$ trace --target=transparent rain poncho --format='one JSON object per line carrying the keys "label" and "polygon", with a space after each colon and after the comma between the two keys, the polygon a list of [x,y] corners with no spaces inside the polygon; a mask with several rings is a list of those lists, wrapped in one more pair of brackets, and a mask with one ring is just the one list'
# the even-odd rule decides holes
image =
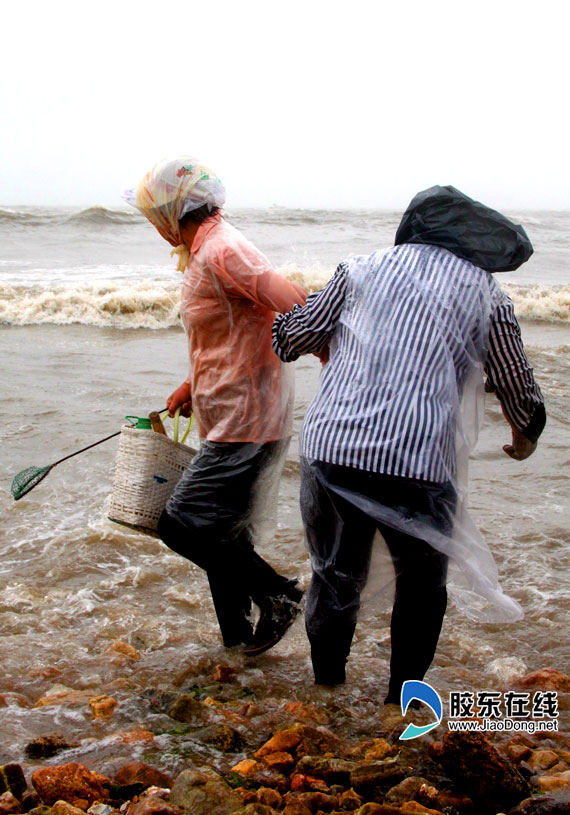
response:
{"label": "transparent rain poncho", "polygon": [[[207,168],[190,156],[160,163],[146,175],[135,190],[125,194],[126,200],[135,205],[175,249],[184,269],[181,303],[181,317],[188,341],[190,386],[193,411],[201,440],[211,443],[248,444],[247,448],[218,448],[221,460],[212,470],[212,455],[202,457],[210,462],[203,475],[210,479],[209,496],[216,496],[215,482],[218,470],[221,488],[255,457],[255,446],[286,439],[291,435],[294,392],[293,371],[278,360],[271,348],[271,327],[276,312],[284,312],[305,301],[305,290],[274,271],[266,257],[216,211],[200,225],[189,251],[182,242],[178,221],[188,212],[206,205],[211,212],[225,203],[225,191],[219,179]],[[274,508],[278,476],[286,453],[286,445],[279,444],[270,467],[264,459],[263,478],[257,478],[258,487],[240,519],[233,513],[233,534],[251,523],[263,485],[263,501]],[[182,478],[168,506],[168,512],[190,526],[200,520],[190,488],[186,501],[183,484],[201,478],[199,453],[192,478],[190,471]],[[202,524],[211,524],[223,513],[221,508],[211,504],[203,507]],[[272,486],[273,499],[267,500],[267,484]],[[230,461],[225,470],[222,461]]]}
{"label": "transparent rain poncho", "polygon": [[[523,617],[519,604],[502,592],[493,555],[468,514],[468,457],[477,440],[484,413],[484,369],[491,314],[505,296],[489,273],[435,246],[413,246],[409,244],[344,261],[347,282],[342,307],[330,342],[330,359],[323,371],[319,390],[306,415],[301,441],[303,482],[301,499],[309,539],[316,542],[310,549],[313,569],[324,583],[340,588],[350,585],[350,552],[340,553],[342,522],[326,546],[320,547],[319,527],[322,509],[315,504],[330,492],[364,513],[376,523],[423,541],[450,558],[448,591],[457,608],[477,621],[512,621]],[[402,479],[402,495],[412,479],[433,494],[433,505],[413,510],[404,499],[385,501],[381,492],[369,495],[344,478],[336,478],[334,469],[319,466],[319,461]],[[376,593],[394,578],[390,560],[374,567],[366,594]],[[342,612],[344,603],[355,604],[355,597],[336,588],[330,594],[335,612]],[[352,576],[363,587],[366,569]],[[303,330],[289,322],[289,331]],[[304,322],[302,309],[297,322]]]}

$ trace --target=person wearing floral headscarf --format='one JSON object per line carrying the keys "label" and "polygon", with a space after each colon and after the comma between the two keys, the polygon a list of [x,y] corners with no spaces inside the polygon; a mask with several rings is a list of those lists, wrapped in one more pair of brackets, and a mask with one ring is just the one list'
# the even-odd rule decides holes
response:
{"label": "person wearing floral headscarf", "polygon": [[[274,271],[266,257],[221,216],[226,191],[218,177],[196,159],[185,156],[157,164],[125,198],[143,213],[173,248],[183,275],[181,317],[188,341],[190,374],[166,401],[171,415],[180,406],[186,415],[193,411],[202,442],[200,451],[178,483],[159,522],[158,533],[167,546],[206,570],[224,643],[228,647],[242,644],[249,655],[259,654],[276,644],[296,617],[302,592],[295,582],[280,575],[254,550],[254,541],[274,500],[268,499],[268,490],[277,484],[292,430],[293,379],[272,351],[271,328],[275,314],[289,311],[296,304],[305,304],[306,291]],[[252,603],[259,607],[260,615],[255,629],[251,621]]]}

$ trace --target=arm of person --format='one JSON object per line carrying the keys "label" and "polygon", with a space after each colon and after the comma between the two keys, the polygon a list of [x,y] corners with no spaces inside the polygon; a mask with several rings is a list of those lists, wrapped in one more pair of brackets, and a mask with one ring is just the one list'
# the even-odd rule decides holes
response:
{"label": "arm of person", "polygon": [[512,430],[512,443],[502,446],[505,453],[515,460],[523,460],[532,455],[546,423],[546,416],[543,398],[539,387],[534,378],[533,370],[526,356],[522,340],[520,328],[514,312],[512,301],[506,295],[496,308],[492,317],[489,335],[489,350],[485,370],[487,378],[486,391],[495,392],[500,402],[504,415]]}
{"label": "arm of person", "polygon": [[227,294],[231,296],[241,297],[251,300],[257,304],[279,313],[287,312],[297,304],[304,305],[307,295],[305,289],[297,283],[289,280],[279,273],[273,270],[267,258],[245,239],[237,244],[225,243],[219,247],[214,264],[218,276]]}
{"label": "arm of person", "polygon": [[283,362],[295,361],[301,354],[315,353],[325,363],[328,358],[328,344],[340,316],[344,302],[348,277],[348,268],[341,262],[334,275],[324,288],[308,297],[305,306],[294,306],[292,310],[285,314],[278,315],[273,324],[272,337],[273,349]]}

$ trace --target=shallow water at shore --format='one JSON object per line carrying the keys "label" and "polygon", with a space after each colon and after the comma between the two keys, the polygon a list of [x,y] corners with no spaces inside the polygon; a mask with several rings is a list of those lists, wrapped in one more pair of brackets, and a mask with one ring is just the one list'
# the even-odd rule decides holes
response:
{"label": "shallow water at shore", "polygon": [[[116,734],[142,726],[168,729],[165,715],[153,713],[141,695],[149,688],[174,690],[204,682],[216,663],[225,662],[237,668],[239,685],[258,698],[329,702],[346,710],[337,725],[347,731],[372,729],[386,688],[389,656],[388,599],[375,595],[373,570],[348,669],[348,684],[333,692],[314,687],[303,624],[299,620],[280,645],[254,661],[222,648],[205,577],[196,567],[168,551],[160,542],[107,522],[105,504],[109,497],[116,441],[111,441],[56,467],[29,495],[14,503],[9,492],[11,477],[26,466],[42,466],[120,428],[123,416],[161,407],[185,365],[185,344],[181,331],[122,331],[85,327],[34,326],[0,329],[0,352],[10,387],[0,398],[3,455],[0,476],[0,520],[3,532],[0,572],[0,662],[3,668],[0,692],[24,693],[33,703],[57,684],[94,695],[102,690],[122,700],[111,724],[92,720],[87,706],[53,705],[30,710],[11,707],[3,710],[0,762],[19,759],[26,742],[43,733],[59,732],[80,744],[70,756],[91,766],[113,767],[129,756],[154,754],[157,762],[177,762],[161,757],[170,736],[164,735],[153,745],[122,743]],[[523,463],[512,462],[500,449],[509,437],[497,403],[489,399],[485,426],[471,464],[471,508],[497,559],[504,590],[522,603],[526,619],[511,625],[476,625],[448,610],[435,662],[427,678],[444,697],[449,690],[499,688],[514,677],[547,666],[569,671],[570,553],[568,523],[568,356],[560,330],[545,334],[541,326],[528,326],[527,347],[547,402],[549,422],[536,454]],[[280,493],[277,535],[263,553],[279,570],[308,584],[310,572],[298,509],[298,464],[295,438],[289,451]],[[319,362],[305,357],[296,364],[295,434],[319,379]],[[118,640],[134,646],[141,657],[137,661],[108,650]]]}

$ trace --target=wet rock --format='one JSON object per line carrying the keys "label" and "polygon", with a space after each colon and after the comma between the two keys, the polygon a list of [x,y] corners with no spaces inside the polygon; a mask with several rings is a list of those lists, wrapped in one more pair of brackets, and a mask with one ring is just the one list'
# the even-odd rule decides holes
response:
{"label": "wet rock", "polygon": [[302,736],[297,730],[291,729],[276,732],[255,754],[256,757],[261,758],[269,754],[279,752],[289,752],[294,750],[301,740]]}
{"label": "wet rock", "polygon": [[139,742],[149,742],[154,740],[154,734],[144,729],[139,729],[132,731],[128,731],[114,735],[115,739],[123,743],[128,744]]}
{"label": "wet rock", "polygon": [[22,694],[7,692],[5,693],[0,693],[0,708],[14,706],[22,708],[31,708],[32,704],[30,700]]}
{"label": "wet rock", "polygon": [[244,810],[244,815],[274,815],[275,811],[272,807],[257,802],[247,804]]}
{"label": "wet rock", "polygon": [[350,789],[343,792],[338,796],[339,802],[339,809],[348,812],[352,812],[360,807],[364,802],[364,798],[352,789]]}
{"label": "wet rock", "polygon": [[444,737],[442,743],[432,743],[429,750],[431,757],[443,766],[446,771],[473,799],[478,812],[490,811],[494,813],[513,806],[530,793],[529,785],[515,766],[507,759],[501,756],[495,747],[481,733],[457,733],[449,732]]}
{"label": "wet rock", "polygon": [[282,804],[282,795],[277,790],[266,787],[260,787],[256,792],[256,800],[261,804],[272,807],[275,809],[279,809]]}
{"label": "wet rock", "polygon": [[312,722],[318,724],[327,724],[329,720],[328,714],[321,708],[297,701],[288,703],[285,706],[285,710],[297,719],[304,721]]}
{"label": "wet rock", "polygon": [[544,775],[539,777],[536,782],[536,785],[539,791],[548,792],[559,789],[570,789],[570,770],[554,775]]}
{"label": "wet rock", "polygon": [[289,729],[300,735],[300,740],[295,749],[295,757],[298,759],[306,755],[316,755],[330,752],[336,755],[342,751],[343,745],[342,740],[330,731],[323,728],[317,728],[301,723],[296,723]]}
{"label": "wet rock", "polygon": [[216,772],[208,768],[202,768],[198,770],[184,770],[176,779],[171,792],[171,803],[192,815],[229,815],[242,809],[242,799]]}
{"label": "wet rock", "polygon": [[268,769],[255,772],[247,777],[247,781],[248,783],[257,787],[269,787],[283,793],[289,789],[289,784],[288,780],[284,774]]}
{"label": "wet rock", "polygon": [[204,743],[209,744],[219,751],[228,753],[241,751],[245,745],[244,741],[238,731],[228,725],[214,725],[195,732],[194,737]]}
{"label": "wet rock", "polygon": [[410,776],[402,781],[387,792],[385,798],[385,802],[397,805],[417,799],[421,788],[425,785],[429,786],[429,782],[425,778],[414,776]]}
{"label": "wet rock", "polygon": [[509,743],[506,750],[508,758],[515,763],[517,763],[528,758],[532,753],[531,748],[526,745],[522,744],[511,744]]}
{"label": "wet rock", "polygon": [[15,798],[20,800],[27,788],[27,784],[21,765],[13,763],[0,766],[0,793],[9,792],[13,794]]}
{"label": "wet rock", "polygon": [[106,649],[106,653],[118,655],[125,658],[137,661],[140,660],[140,655],[134,647],[120,640],[115,641]]}
{"label": "wet rock", "polygon": [[245,759],[232,767],[230,771],[245,777],[251,776],[254,773],[262,769],[262,765],[256,761],[252,759]]}
{"label": "wet rock", "polygon": [[472,800],[467,796],[462,794],[445,791],[439,791],[432,787],[427,786],[421,788],[418,794],[418,801],[425,806],[452,815],[473,815],[475,809]]}
{"label": "wet rock", "polygon": [[566,815],[570,810],[570,792],[560,792],[562,793],[534,796],[530,797],[524,800],[516,807],[509,811],[508,815]]}
{"label": "wet rock", "polygon": [[526,761],[529,768],[536,774],[549,769],[559,762],[557,753],[551,750],[535,750]]}
{"label": "wet rock", "polygon": [[357,810],[356,815],[400,815],[401,811],[400,809],[386,804],[381,804],[373,802],[367,802]]}
{"label": "wet rock", "polygon": [[51,809],[51,815],[84,815],[84,811],[81,809],[63,800],[59,800],[53,805]]}
{"label": "wet rock", "polygon": [[283,815],[312,815],[311,811],[305,805],[298,801],[292,801],[285,806],[283,810]]}
{"label": "wet rock", "polygon": [[214,682],[229,682],[235,677],[236,673],[236,669],[225,664],[221,664],[216,666],[210,677]]}
{"label": "wet rock", "polygon": [[51,808],[45,805],[40,805],[33,808],[28,811],[28,815],[50,815],[51,811]]}
{"label": "wet rock", "polygon": [[22,804],[24,811],[28,812],[32,809],[41,805],[41,802],[35,790],[28,789],[22,796],[20,800]]}
{"label": "wet rock", "polygon": [[25,754],[28,759],[35,760],[49,758],[64,750],[72,748],[77,744],[66,741],[60,734],[54,734],[39,737],[31,741],[24,749]]}
{"label": "wet rock", "polygon": [[291,791],[319,791],[327,793],[330,791],[328,786],[324,780],[313,776],[299,773],[295,773],[290,780],[290,785]]}
{"label": "wet rock", "polygon": [[403,815],[443,815],[440,810],[435,810],[424,806],[415,801],[410,801],[403,804],[400,808],[400,812]]}
{"label": "wet rock", "polygon": [[355,789],[358,793],[369,799],[376,796],[376,791],[380,788],[392,787],[401,781],[408,773],[404,768],[395,763],[376,763],[372,764],[359,766],[350,773],[350,786]]}
{"label": "wet rock", "polygon": [[101,803],[96,803],[87,809],[88,815],[110,815],[114,812],[114,808],[109,805]]}
{"label": "wet rock", "polygon": [[542,669],[542,670],[532,673],[523,677],[516,682],[516,687],[531,688],[536,688],[542,690],[551,690],[566,693],[570,692],[570,676],[554,669]]}
{"label": "wet rock", "polygon": [[386,739],[381,738],[379,739],[374,739],[372,745],[365,750],[364,755],[365,760],[374,761],[379,761],[384,759],[387,757],[395,755],[398,751],[398,746],[390,744]]}
{"label": "wet rock", "polygon": [[320,756],[305,756],[297,762],[297,772],[303,774],[321,778],[329,784],[340,784],[346,787],[350,785],[350,781],[351,773],[360,766],[355,762],[337,758],[331,758]]}
{"label": "wet rock", "polygon": [[148,703],[153,712],[163,713],[167,713],[179,696],[178,693],[162,691],[158,689],[148,688],[139,696]]}
{"label": "wet rock", "polygon": [[172,777],[147,764],[136,762],[132,762],[125,765],[115,774],[114,783],[121,786],[128,786],[136,784],[142,785],[142,789],[146,789],[152,786],[170,789],[174,782]]}
{"label": "wet rock", "polygon": [[118,703],[113,697],[104,694],[93,697],[89,701],[89,706],[93,716],[97,719],[107,719],[111,717]]}
{"label": "wet rock", "polygon": [[300,793],[287,793],[283,799],[287,804],[292,803],[300,803],[308,809],[311,813],[315,813],[321,810],[324,812],[330,812],[338,807],[338,797],[319,792],[302,792]]}
{"label": "wet rock", "polygon": [[206,722],[210,719],[211,715],[207,706],[195,699],[193,695],[189,694],[180,694],[168,710],[168,716],[177,721],[191,724],[197,726]]}
{"label": "wet rock", "polygon": [[181,815],[182,810],[157,795],[150,795],[152,796],[143,797],[135,803],[128,807],[127,815]]}
{"label": "wet rock", "polygon": [[290,753],[284,752],[276,752],[264,756],[262,760],[269,770],[272,770],[287,775],[292,771],[296,763]]}
{"label": "wet rock", "polygon": [[24,811],[21,802],[10,792],[5,792],[0,795],[0,815],[21,815]]}
{"label": "wet rock", "polygon": [[109,779],[89,770],[83,765],[79,763],[70,763],[62,765],[42,768],[34,772],[32,776],[32,784],[43,802],[48,805],[53,805],[57,801],[62,800],[80,807],[86,801],[88,806],[96,801],[105,801],[108,796],[108,789],[111,784]]}
{"label": "wet rock", "polygon": [[77,690],[61,684],[56,684],[49,689],[46,694],[37,701],[34,706],[35,708],[60,705],[75,706],[88,704],[89,700],[93,697],[93,690]]}

